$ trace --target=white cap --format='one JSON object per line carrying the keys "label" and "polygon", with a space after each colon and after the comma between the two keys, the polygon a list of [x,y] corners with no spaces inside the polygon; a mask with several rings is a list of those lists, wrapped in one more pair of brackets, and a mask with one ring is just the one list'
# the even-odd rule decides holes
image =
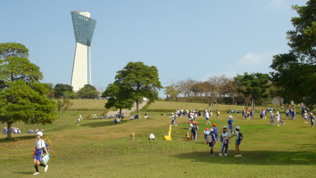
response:
{"label": "white cap", "polygon": [[214,132],[214,129],[212,128],[211,127],[210,132]]}
{"label": "white cap", "polygon": [[37,131],[37,135],[41,136],[42,138],[43,134],[40,130],[38,133]]}
{"label": "white cap", "polygon": [[272,113],[272,111],[269,112]]}
{"label": "white cap", "polygon": [[174,115],[174,113],[171,114]]}
{"label": "white cap", "polygon": [[229,117],[229,118],[233,118],[230,114]]}
{"label": "white cap", "polygon": [[227,126],[224,126],[223,129],[225,129],[226,128],[227,130]]}
{"label": "white cap", "polygon": [[310,115],[313,115],[313,113],[310,113]]}
{"label": "white cap", "polygon": [[238,126],[236,126],[236,129],[240,130],[240,127]]}

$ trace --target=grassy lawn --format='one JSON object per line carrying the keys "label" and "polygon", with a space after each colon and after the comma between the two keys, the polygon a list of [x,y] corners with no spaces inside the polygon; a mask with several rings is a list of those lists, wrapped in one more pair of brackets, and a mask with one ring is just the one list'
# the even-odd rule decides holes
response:
{"label": "grassy lawn", "polygon": [[[172,128],[172,141],[163,141],[163,136],[167,134],[171,119],[166,116],[161,116],[162,112],[153,112],[151,118],[147,120],[142,119],[131,121],[124,121],[120,124],[112,125],[112,119],[103,120],[97,119],[84,119],[78,127],[75,123],[79,114],[85,116],[95,113],[99,115],[104,111],[96,111],[88,110],[82,111],[72,110],[66,112],[61,120],[56,121],[50,125],[26,126],[22,124],[14,124],[23,129],[32,128],[45,129],[44,138],[49,137],[52,142],[57,158],[50,158],[48,173],[44,173],[41,166],[39,177],[175,177],[298,177],[315,177],[316,163],[316,128],[311,128],[309,124],[304,124],[299,115],[296,120],[284,120],[286,124],[279,127],[269,125],[269,119],[242,120],[241,115],[233,114],[235,126],[240,125],[244,138],[240,146],[243,158],[234,158],[234,140],[230,140],[228,157],[219,157],[218,152],[221,145],[217,143],[214,149],[216,157],[209,157],[209,148],[204,142],[202,134],[206,126],[204,117],[197,118],[199,124],[198,141],[194,142],[185,140],[185,134],[189,131],[186,117],[177,118],[178,126]],[[0,136],[0,177],[30,177],[34,171],[32,164],[32,158],[35,136],[26,134],[16,136],[17,141],[6,141],[4,135]],[[187,103],[180,103],[181,107],[171,102],[157,102],[147,108],[155,109],[161,107],[177,109],[183,107],[203,109],[203,104]],[[219,131],[227,123],[228,114],[223,113],[220,119],[216,119],[214,115],[210,121],[217,124]],[[157,138],[153,141],[148,141],[149,133],[154,133]],[[136,141],[130,140],[130,135],[133,131],[136,135]],[[79,108],[86,108],[83,103]],[[21,151],[15,151],[17,147]],[[4,128],[3,123],[0,127]],[[222,106],[229,108],[230,106]]]}

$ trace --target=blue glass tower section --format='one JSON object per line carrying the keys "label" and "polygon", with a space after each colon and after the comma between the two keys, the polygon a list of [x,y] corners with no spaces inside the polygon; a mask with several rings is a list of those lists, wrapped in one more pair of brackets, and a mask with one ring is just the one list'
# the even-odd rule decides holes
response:
{"label": "blue glass tower section", "polygon": [[95,27],[96,23],[95,19],[90,18],[90,13],[88,12],[84,12],[72,11],[71,13],[76,42],[76,48],[75,52],[73,68],[71,82],[71,86],[73,86],[74,91],[78,91],[81,88],[86,84],[91,84],[91,50],[90,48]]}

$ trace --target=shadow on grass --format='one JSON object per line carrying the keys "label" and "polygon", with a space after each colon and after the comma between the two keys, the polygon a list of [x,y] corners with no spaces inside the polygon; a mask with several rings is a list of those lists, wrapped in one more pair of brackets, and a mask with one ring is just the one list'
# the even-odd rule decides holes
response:
{"label": "shadow on grass", "polygon": [[218,156],[218,152],[216,152],[214,157],[209,156],[209,152],[205,151],[206,152],[199,152],[199,151],[187,153],[184,153],[174,156],[181,159],[188,159],[193,160],[197,162],[201,162],[223,164],[232,164],[255,165],[316,165],[316,156],[315,152],[306,152],[276,151],[244,151],[240,150],[243,156],[242,158],[237,158],[233,157],[235,153],[234,151],[230,151],[227,157],[222,157]]}
{"label": "shadow on grass", "polygon": [[12,173],[19,174],[32,175],[34,172],[14,172]]}
{"label": "shadow on grass", "polygon": [[12,137],[11,139],[3,138],[0,139],[0,143],[7,142],[15,142],[17,139],[17,141],[22,140],[34,139],[36,138],[35,134],[29,134],[31,135],[15,136],[17,135],[12,136]]}
{"label": "shadow on grass", "polygon": [[113,126],[115,125],[124,124],[125,122],[129,122],[127,120],[123,120],[123,121],[120,122],[122,123],[114,124],[113,125],[112,121],[100,122],[101,121],[97,122],[92,122],[83,124],[79,124],[82,126],[95,127]]}

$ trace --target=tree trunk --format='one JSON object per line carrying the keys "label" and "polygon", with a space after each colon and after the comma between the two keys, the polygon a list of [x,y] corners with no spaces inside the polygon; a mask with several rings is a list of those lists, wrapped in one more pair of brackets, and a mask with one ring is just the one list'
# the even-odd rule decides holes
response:
{"label": "tree trunk", "polygon": [[60,107],[59,110],[59,119],[63,118],[62,117],[62,107]]}
{"label": "tree trunk", "polygon": [[11,130],[12,124],[13,123],[9,122],[7,124],[7,139],[11,139],[12,138],[11,135]]}

